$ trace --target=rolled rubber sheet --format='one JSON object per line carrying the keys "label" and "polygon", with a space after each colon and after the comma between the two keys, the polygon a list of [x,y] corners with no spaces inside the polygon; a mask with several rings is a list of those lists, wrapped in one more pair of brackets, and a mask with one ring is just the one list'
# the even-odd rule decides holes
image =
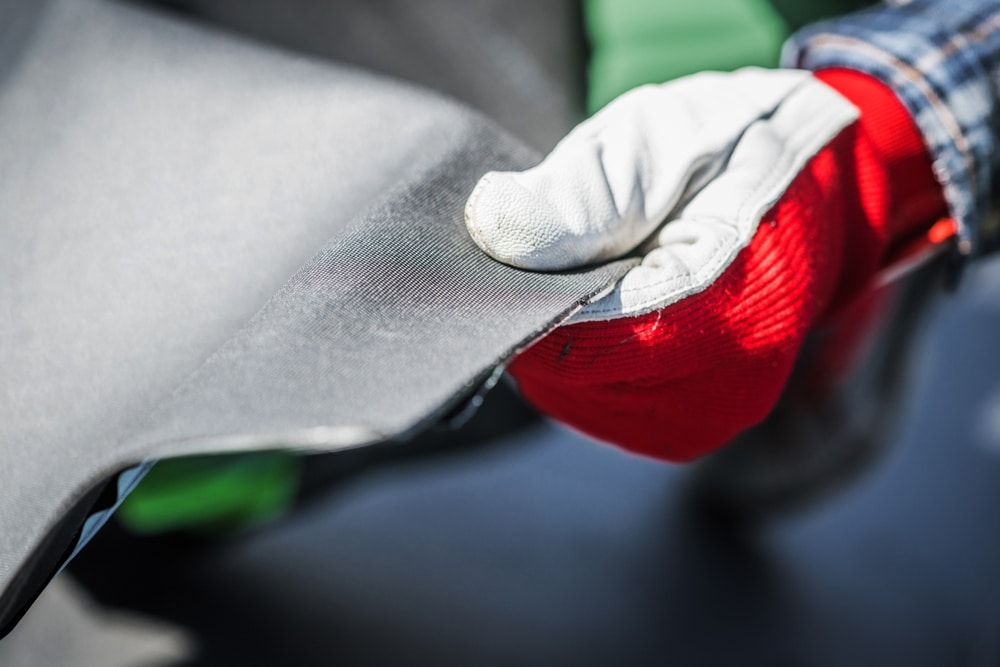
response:
{"label": "rolled rubber sheet", "polygon": [[484,171],[528,167],[538,157],[473,112],[414,87],[267,48],[127,5],[91,0],[0,2],[0,454],[0,634],[7,631],[109,507],[129,489],[149,461],[184,455],[282,448],[326,451],[407,437],[453,410],[488,381],[511,355],[609,287],[628,267],[621,263],[565,274],[529,273],[498,264],[479,251],[466,234],[462,218],[465,199]]}

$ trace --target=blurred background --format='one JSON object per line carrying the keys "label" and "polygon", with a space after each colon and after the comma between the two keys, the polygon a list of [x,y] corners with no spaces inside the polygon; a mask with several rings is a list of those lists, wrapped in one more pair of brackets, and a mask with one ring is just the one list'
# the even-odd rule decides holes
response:
{"label": "blurred background", "polygon": [[[739,511],[757,495],[720,499],[719,480],[732,483],[731,461],[676,468],[632,457],[541,419],[501,383],[464,427],[427,433],[415,441],[307,459],[295,510],[269,522],[218,536],[175,532],[143,537],[111,523],[51,586],[0,648],[0,664],[38,667],[257,665],[722,665],[1000,665],[1000,305],[1000,260],[971,266],[957,292],[919,305],[926,317],[901,319],[913,341],[890,325],[870,354],[906,357],[891,369],[896,421],[880,425],[878,455],[854,458],[834,492],[756,511]],[[588,112],[645,77],[667,78],[728,63],[773,65],[782,36],[807,19],[790,4],[705,0],[698,7],[652,11],[662,26],[638,23],[622,7],[608,17],[608,3],[555,0],[284,0],[176,0],[152,8],[269,44],[347,63],[432,88],[483,111],[516,137],[546,151]],[[850,8],[849,3],[818,3],[816,12]],[[827,491],[822,475],[805,475],[810,484]]]}

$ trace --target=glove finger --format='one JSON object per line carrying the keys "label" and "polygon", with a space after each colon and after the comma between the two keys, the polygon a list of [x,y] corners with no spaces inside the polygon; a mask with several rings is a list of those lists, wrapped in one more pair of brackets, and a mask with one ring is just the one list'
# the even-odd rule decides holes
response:
{"label": "glove finger", "polygon": [[625,255],[649,236],[687,196],[715,178],[747,126],[771,114],[790,93],[812,78],[807,72],[747,69],[732,74],[704,73],[659,86],[647,86],[628,92],[568,135],[540,165],[523,172],[491,172],[482,178],[466,205],[466,223],[473,238],[489,255],[507,264],[534,270],[568,269]]}

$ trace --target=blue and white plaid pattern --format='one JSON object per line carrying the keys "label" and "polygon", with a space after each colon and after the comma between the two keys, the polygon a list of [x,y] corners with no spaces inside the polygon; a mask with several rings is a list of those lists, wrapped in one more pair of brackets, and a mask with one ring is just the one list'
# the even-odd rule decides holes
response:
{"label": "blue and white plaid pattern", "polygon": [[914,0],[885,3],[861,12],[809,26],[792,37],[784,48],[783,65],[813,70],[831,67],[848,67],[873,75],[893,88],[914,116],[934,158],[934,168],[945,189],[945,197],[960,228],[960,248],[965,255],[979,249],[985,216],[998,175],[1000,125],[997,88],[1000,83],[1000,0]]}

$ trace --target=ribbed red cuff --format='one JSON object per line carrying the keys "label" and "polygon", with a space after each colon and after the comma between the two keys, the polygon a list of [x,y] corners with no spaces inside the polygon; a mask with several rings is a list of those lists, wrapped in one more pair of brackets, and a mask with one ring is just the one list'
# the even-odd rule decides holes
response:
{"label": "ribbed red cuff", "polygon": [[887,192],[881,194],[887,199],[887,218],[889,237],[894,241],[903,241],[926,230],[927,226],[946,213],[946,206],[941,186],[934,175],[931,158],[922,137],[909,112],[890,88],[875,78],[854,70],[833,68],[815,72],[816,77],[842,94],[860,110],[859,131],[870,143],[879,159],[887,169],[885,184]]}

